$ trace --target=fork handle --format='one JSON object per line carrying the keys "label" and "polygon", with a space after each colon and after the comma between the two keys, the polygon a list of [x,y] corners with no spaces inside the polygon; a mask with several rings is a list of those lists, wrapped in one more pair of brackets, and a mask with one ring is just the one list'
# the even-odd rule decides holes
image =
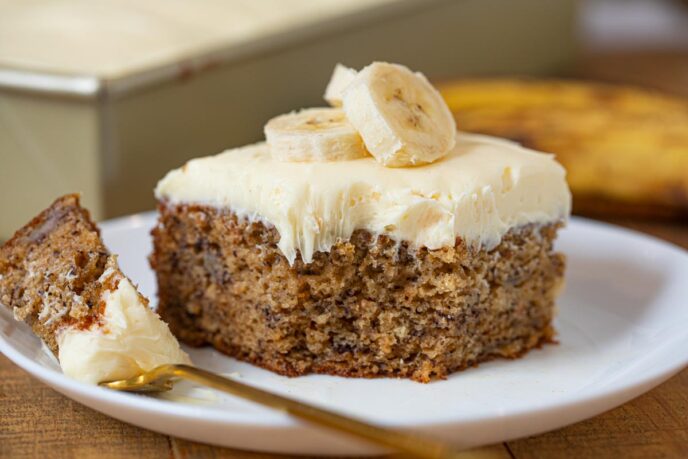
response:
{"label": "fork handle", "polygon": [[181,378],[237,396],[284,412],[308,422],[350,434],[388,448],[419,458],[427,459],[462,458],[467,459],[472,453],[459,453],[450,446],[438,441],[374,425],[337,413],[273,393],[191,366],[180,364],[160,366],[150,372],[152,381],[168,380],[172,378]]}

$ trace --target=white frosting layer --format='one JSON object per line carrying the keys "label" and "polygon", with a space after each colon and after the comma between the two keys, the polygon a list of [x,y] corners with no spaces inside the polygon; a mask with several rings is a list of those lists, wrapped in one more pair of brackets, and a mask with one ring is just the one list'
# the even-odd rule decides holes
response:
{"label": "white frosting layer", "polygon": [[[119,281],[116,290],[107,292],[104,296],[105,307],[102,317],[102,322],[84,330],[72,327],[60,331],[57,337],[59,352],[58,358],[64,374],[83,382],[96,384],[100,382],[133,377],[160,365],[170,363],[191,363],[188,355],[181,350],[177,341],[170,331],[166,323],[142,301],[133,285],[127,278],[123,277]],[[107,270],[104,276],[111,275]]]}
{"label": "white frosting layer", "polygon": [[291,264],[299,254],[305,262],[310,262],[315,251],[328,251],[338,240],[347,240],[355,229],[363,229],[432,249],[455,245],[455,237],[461,237],[469,243],[493,247],[509,229],[525,224],[551,222],[567,218],[570,211],[571,197],[565,178],[565,171],[551,156],[529,150],[509,141],[481,135],[458,133],[456,147],[445,157],[431,164],[406,168],[385,168],[371,157],[347,161],[302,163],[281,162],[272,158],[266,145],[261,143],[227,151],[215,156],[192,160],[181,168],[170,172],[157,184],[156,198],[174,203],[195,203],[230,209],[243,217],[256,218],[275,226],[280,235],[279,247]]}

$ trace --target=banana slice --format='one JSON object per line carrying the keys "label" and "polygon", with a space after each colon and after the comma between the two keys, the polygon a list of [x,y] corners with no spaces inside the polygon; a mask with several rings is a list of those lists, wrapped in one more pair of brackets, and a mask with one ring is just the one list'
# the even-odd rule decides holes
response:
{"label": "banana slice", "polygon": [[356,76],[357,72],[353,69],[338,63],[335,68],[325,91],[324,98],[331,106],[338,107],[342,107],[342,94],[346,88],[353,80]]}
{"label": "banana slice", "polygon": [[368,151],[382,164],[389,167],[399,167],[429,163],[441,158],[454,147],[456,140],[456,126],[450,111],[439,93],[421,73],[415,73],[401,65],[380,62],[376,62],[361,70],[343,92],[343,109],[352,125],[358,130]]}
{"label": "banana slice", "polygon": [[276,117],[270,120],[264,128],[266,139],[271,151],[272,156],[282,161],[303,162],[350,160],[367,156],[367,152],[360,135],[348,121],[342,109],[336,108],[310,108]]}

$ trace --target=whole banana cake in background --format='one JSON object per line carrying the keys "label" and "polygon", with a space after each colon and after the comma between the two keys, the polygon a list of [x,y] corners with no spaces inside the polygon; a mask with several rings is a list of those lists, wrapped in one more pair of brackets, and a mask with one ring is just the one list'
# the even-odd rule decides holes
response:
{"label": "whole banana cake in background", "polygon": [[574,196],[574,212],[606,218],[620,216],[685,219],[688,215],[688,100],[642,88],[572,80],[483,78],[475,80],[460,80],[443,84],[440,89],[461,130],[511,139],[531,148],[552,153],[567,170],[567,180]]}
{"label": "whole banana cake in background", "polygon": [[279,116],[265,125],[266,141],[189,162],[162,179],[155,190],[160,209],[151,262],[158,278],[159,312],[177,338],[192,345],[209,344],[230,355],[288,376],[313,372],[362,377],[392,376],[427,382],[494,357],[517,357],[535,346],[552,341],[555,300],[563,282],[564,258],[552,248],[558,228],[567,221],[572,203],[563,168],[551,157],[503,139],[457,131],[452,115],[441,96],[423,75],[396,64],[376,62],[358,71],[338,65],[324,95],[331,107],[311,108]]}

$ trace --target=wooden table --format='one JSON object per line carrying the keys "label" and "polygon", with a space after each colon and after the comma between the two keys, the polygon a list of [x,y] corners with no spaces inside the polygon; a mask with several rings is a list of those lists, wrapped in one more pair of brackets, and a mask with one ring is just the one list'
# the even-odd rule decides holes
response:
{"label": "wooden table", "polygon": [[[41,458],[258,458],[271,456],[203,445],[158,434],[122,423],[77,404],[30,377],[0,355],[0,458],[36,457]],[[591,457],[618,458],[688,457],[688,368],[672,379],[646,394],[618,408],[592,419],[546,434],[475,450],[475,458],[584,458]],[[587,60],[578,74],[587,77],[643,84],[688,95],[688,55],[657,54],[632,57],[599,57]],[[648,233],[688,248],[688,223],[651,223],[626,220],[613,222]]]}
{"label": "wooden table", "polygon": [[[4,356],[0,356],[0,458],[38,457],[47,459],[68,457],[89,458],[255,458],[271,456],[203,445],[155,433],[120,422],[82,406],[61,395],[33,378],[7,360]],[[592,419],[549,433],[476,450],[476,458],[635,457],[639,458],[662,457],[688,457],[688,368],[678,375],[652,391],[618,408]],[[620,224],[654,235],[688,248],[688,225],[680,224],[615,221]]]}

